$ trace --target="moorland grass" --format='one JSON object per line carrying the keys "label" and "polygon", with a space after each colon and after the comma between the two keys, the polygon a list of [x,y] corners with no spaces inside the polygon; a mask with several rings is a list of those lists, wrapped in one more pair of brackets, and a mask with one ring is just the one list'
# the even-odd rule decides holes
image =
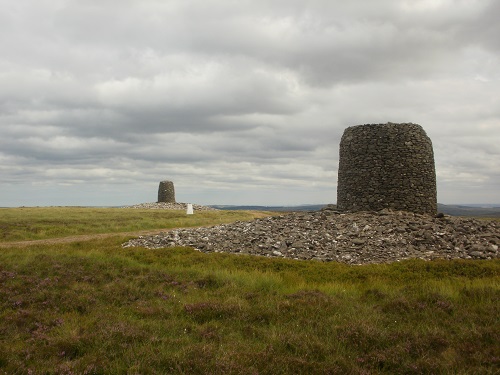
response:
{"label": "moorland grass", "polygon": [[0,249],[0,373],[13,374],[166,374],[496,374],[500,366],[499,331],[500,264],[499,260],[479,261],[434,261],[408,260],[391,264],[358,266],[227,254],[204,254],[188,248],[150,249],[120,247],[128,236],[117,234],[108,238],[60,244],[37,244],[22,248],[10,247]]}
{"label": "moorland grass", "polygon": [[36,240],[86,234],[114,233],[156,229],[166,229],[180,227],[191,227],[203,225],[213,225],[232,222],[239,220],[251,220],[257,215],[271,215],[271,213],[259,213],[248,211],[197,211],[195,215],[188,215],[182,210],[162,210],[119,208],[62,207],[22,207],[18,208],[0,208],[0,242],[28,240]]}

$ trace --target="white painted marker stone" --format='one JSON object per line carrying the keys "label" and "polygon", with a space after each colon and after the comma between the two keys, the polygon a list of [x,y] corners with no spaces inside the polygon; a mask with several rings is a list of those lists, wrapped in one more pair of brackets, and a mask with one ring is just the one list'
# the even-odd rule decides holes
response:
{"label": "white painted marker stone", "polygon": [[193,210],[193,205],[189,203],[187,205],[187,215],[192,215],[194,213]]}

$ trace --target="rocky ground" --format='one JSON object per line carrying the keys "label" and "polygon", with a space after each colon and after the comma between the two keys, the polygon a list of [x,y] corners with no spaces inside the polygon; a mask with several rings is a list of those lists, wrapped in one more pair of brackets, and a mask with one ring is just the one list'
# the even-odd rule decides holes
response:
{"label": "rocky ground", "polygon": [[[135,205],[129,206],[125,206],[122,208],[145,209],[156,209],[179,210],[187,210],[187,203],[177,203],[155,202],[150,203],[143,203]],[[200,211],[217,210],[211,207],[199,205],[197,204],[193,204],[193,211]]]}
{"label": "rocky ground", "polygon": [[445,216],[440,218],[405,212],[385,210],[374,212],[340,213],[330,206],[321,211],[313,212],[299,212],[255,220],[251,222],[239,222],[195,229],[180,229],[154,235],[140,237],[123,244],[124,247],[139,246],[150,248],[158,248],[174,246],[189,246],[203,252],[222,252],[307,260],[334,261],[352,264],[379,263],[392,262],[410,258],[433,259],[500,259],[500,221],[495,221]]}

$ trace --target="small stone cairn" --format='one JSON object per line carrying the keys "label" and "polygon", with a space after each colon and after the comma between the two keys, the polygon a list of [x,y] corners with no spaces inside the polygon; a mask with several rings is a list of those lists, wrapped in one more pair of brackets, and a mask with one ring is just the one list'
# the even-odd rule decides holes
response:
{"label": "small stone cairn", "polygon": [[158,202],[161,203],[161,202],[168,203],[176,203],[175,196],[175,192],[174,185],[172,181],[162,181],[159,183],[158,196]]}
{"label": "small stone cairn", "polygon": [[143,203],[130,206],[124,206],[123,208],[143,209],[176,210],[187,210],[189,215],[195,211],[213,211],[217,209],[208,206],[204,206],[196,204],[191,204],[191,210],[189,210],[189,203],[184,203],[176,202],[174,185],[172,181],[162,181],[159,183],[158,194],[158,198],[157,202]]}

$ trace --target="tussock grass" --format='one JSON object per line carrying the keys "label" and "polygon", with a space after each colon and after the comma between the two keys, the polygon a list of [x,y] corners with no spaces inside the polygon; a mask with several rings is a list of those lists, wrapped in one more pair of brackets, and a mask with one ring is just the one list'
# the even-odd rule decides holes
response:
{"label": "tussock grass", "polygon": [[118,234],[109,238],[58,244],[39,244],[21,248],[0,248],[0,374],[106,374],[110,373],[179,374],[496,374],[500,365],[499,332],[500,261],[406,261],[385,265],[351,266],[340,264],[223,254],[204,254],[188,248],[150,249],[120,247],[126,236]]}
{"label": "tussock grass", "polygon": [[232,222],[239,220],[251,220],[260,213],[248,211],[196,211],[196,215],[188,215],[182,210],[161,210],[118,208],[57,207],[23,207],[19,208],[0,208],[0,242],[56,238],[76,235],[91,234],[129,232],[153,229],[166,229],[180,227],[191,227],[203,225],[213,225]]}

